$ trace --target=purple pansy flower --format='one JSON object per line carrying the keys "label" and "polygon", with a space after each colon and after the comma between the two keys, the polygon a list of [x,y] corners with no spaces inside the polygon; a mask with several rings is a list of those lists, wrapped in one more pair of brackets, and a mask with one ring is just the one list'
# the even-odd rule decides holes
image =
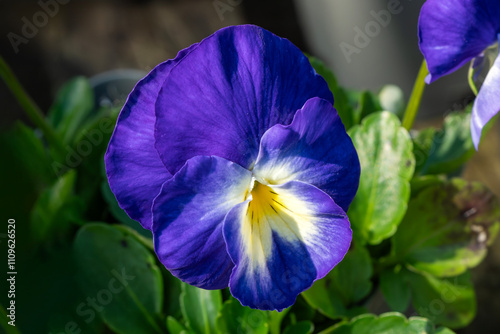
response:
{"label": "purple pansy flower", "polygon": [[[419,20],[419,42],[420,48],[426,60],[430,73],[425,82],[430,83],[456,70],[474,58],[481,58],[483,51],[500,39],[500,2],[487,0],[427,0],[422,7]],[[500,57],[497,57],[484,82],[473,105],[471,124],[471,132],[473,142],[477,150],[480,141],[482,129],[500,109]]]}
{"label": "purple pansy flower", "polygon": [[109,183],[121,207],[144,227],[152,231],[156,253],[160,260],[172,274],[187,283],[205,289],[220,289],[229,286],[231,292],[243,305],[266,310],[283,309],[293,304],[298,294],[311,286],[314,281],[325,276],[345,255],[350,245],[352,234],[346,212],[357,190],[360,170],[357,154],[332,103],[333,98],[326,83],[313,69],[304,55],[290,42],[256,26],[247,25],[224,28],[200,42],[180,52],[176,58],[158,65],[134,88],[120,114],[105,157],[106,167]]}

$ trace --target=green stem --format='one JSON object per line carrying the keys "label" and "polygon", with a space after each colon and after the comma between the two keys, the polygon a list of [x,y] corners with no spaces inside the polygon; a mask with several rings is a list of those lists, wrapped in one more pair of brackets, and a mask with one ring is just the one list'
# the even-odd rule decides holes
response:
{"label": "green stem", "polygon": [[425,86],[425,78],[428,74],[427,65],[424,59],[421,66],[416,80],[412,91],[411,96],[406,109],[402,123],[403,127],[410,131],[412,127],[418,111],[423,93]]}
{"label": "green stem", "polygon": [[473,79],[474,73],[473,65],[472,62],[469,68],[468,75],[468,82],[471,89],[475,95],[476,97],[478,94],[478,90],[475,83]]}
{"label": "green stem", "polygon": [[61,140],[53,129],[46,121],[40,109],[27,93],[1,55],[0,56],[0,76],[17,100],[31,121],[39,128],[40,128],[48,143],[52,146],[56,153],[56,157],[62,161],[66,154],[66,150],[63,145]]}

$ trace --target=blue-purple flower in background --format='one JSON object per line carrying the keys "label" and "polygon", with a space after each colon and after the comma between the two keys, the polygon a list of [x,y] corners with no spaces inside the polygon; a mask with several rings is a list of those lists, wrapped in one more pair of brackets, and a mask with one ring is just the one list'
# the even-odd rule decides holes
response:
{"label": "blue-purple flower in background", "polygon": [[350,245],[352,234],[346,212],[357,190],[360,172],[357,154],[332,103],[333,98],[326,83],[313,69],[306,58],[293,44],[259,27],[249,25],[224,28],[202,41],[180,52],[176,58],[158,65],[134,88],[120,114],[105,157],[108,181],[121,207],[144,227],[152,231],[156,253],[160,260],[172,274],[187,283],[205,289],[220,289],[229,286],[231,292],[243,305],[266,310],[283,309],[293,304],[298,294],[311,286],[314,281],[325,276],[345,255]]}
{"label": "blue-purple flower in background", "polygon": [[[485,50],[500,39],[500,2],[488,0],[427,0],[422,7],[419,20],[419,46],[427,62],[428,68],[430,73],[426,81],[430,83],[456,70],[473,59],[480,61]],[[484,127],[500,109],[500,57],[497,58],[488,73],[473,105],[471,123],[471,132],[473,142],[477,150],[480,140],[482,131]]]}

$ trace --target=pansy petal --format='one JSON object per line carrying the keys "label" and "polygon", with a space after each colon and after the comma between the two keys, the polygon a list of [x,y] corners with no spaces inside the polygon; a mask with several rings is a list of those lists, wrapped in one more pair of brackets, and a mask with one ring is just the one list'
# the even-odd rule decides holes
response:
{"label": "pansy petal", "polygon": [[118,118],[114,132],[110,140],[105,157],[106,171],[110,187],[116,197],[121,208],[125,210],[132,219],[139,221],[144,228],[151,229],[152,220],[151,207],[153,200],[160,190],[163,182],[172,176],[162,162],[154,146],[155,102],[162,83],[174,65],[197,45],[194,45],[187,49],[180,51],[175,59],[164,62],[155,67],[146,77],[139,81],[129,96]]}
{"label": "pansy petal", "polygon": [[484,126],[500,111],[500,56],[498,56],[494,63],[493,67],[490,69],[474,103],[472,110],[471,123],[471,130],[472,138],[476,151],[478,148]]}
{"label": "pansy petal", "polygon": [[454,71],[478,55],[489,46],[494,43],[500,30],[500,2],[487,0],[427,0],[422,7],[419,20],[419,46],[426,60],[430,74],[427,80],[428,84]]}
{"label": "pansy petal", "polygon": [[330,102],[319,98],[312,98],[306,102],[301,110],[297,111],[292,123],[288,126],[276,125],[267,131],[262,138],[259,154],[254,170],[255,175],[272,184],[281,184],[293,180],[301,181],[315,186],[326,192],[346,212],[358,188],[360,173],[360,166],[357,154],[350,137],[348,136],[337,112]]}
{"label": "pansy petal", "polygon": [[233,264],[227,254],[222,232],[222,227],[224,218],[231,208],[244,201],[248,187],[251,181],[251,172],[234,163],[221,158],[200,156],[191,159],[169,180],[163,185],[160,195],[155,199],[153,207],[153,237],[156,254],[165,267],[175,276],[185,282],[195,286],[207,289],[219,289],[227,287],[229,277]]}
{"label": "pansy petal", "polygon": [[325,193],[311,185],[296,181],[292,181],[282,185],[268,186],[256,182],[249,200],[238,205],[229,212],[224,222],[224,236],[230,256],[235,265],[229,283],[231,294],[240,301],[243,305],[266,310],[283,309],[293,304],[298,294],[310,287],[314,281],[323,277],[343,258],[349,247],[352,235],[348,219],[344,211]]}
{"label": "pansy petal", "polygon": [[248,168],[254,163],[258,153],[260,139],[266,130],[276,124],[287,124],[291,122],[296,111],[311,97],[318,96],[333,102],[333,98],[324,79],[317,74],[301,51],[287,40],[279,37],[257,26],[245,25],[224,28],[202,41],[199,46],[175,66],[164,83],[156,104],[157,119],[155,136],[157,140],[156,147],[166,167],[174,174],[190,157],[201,155],[222,157]]}

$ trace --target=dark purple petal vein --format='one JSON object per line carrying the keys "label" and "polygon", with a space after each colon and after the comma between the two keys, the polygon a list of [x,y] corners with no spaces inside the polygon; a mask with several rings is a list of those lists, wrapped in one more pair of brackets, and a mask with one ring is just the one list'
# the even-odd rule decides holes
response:
{"label": "dark purple petal vein", "polygon": [[333,103],[333,98],[324,79],[317,74],[301,51],[287,40],[279,37],[257,26],[247,25],[221,29],[201,42],[199,46],[174,67],[162,87],[156,105],[156,147],[165,165],[172,174],[178,171],[187,159],[198,155],[217,156],[230,160],[248,169],[254,163],[258,153],[260,139],[266,130],[276,124],[290,124],[295,113],[309,98],[318,96]]}
{"label": "dark purple petal vein", "polygon": [[194,44],[188,48],[180,51],[175,59],[164,62],[155,67],[146,77],[139,81],[129,96],[118,117],[116,126],[108,146],[105,156],[105,163],[107,176],[111,190],[115,195],[121,208],[125,210],[132,219],[139,221],[144,228],[151,229],[152,221],[151,207],[153,200],[159,192],[164,181],[172,176],[162,163],[154,146],[155,102],[163,82],[175,64],[198,45]]}

